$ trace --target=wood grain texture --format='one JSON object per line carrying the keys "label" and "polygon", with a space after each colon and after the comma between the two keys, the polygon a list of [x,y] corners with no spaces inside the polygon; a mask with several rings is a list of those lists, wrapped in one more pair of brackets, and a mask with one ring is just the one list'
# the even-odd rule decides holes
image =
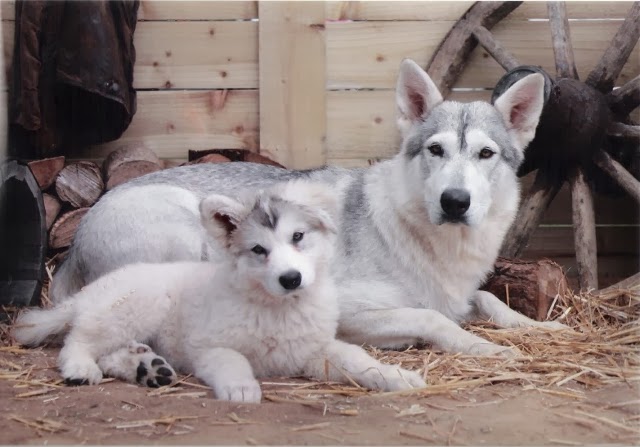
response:
{"label": "wood grain texture", "polygon": [[[200,21],[196,22],[140,22],[133,37],[136,50],[136,63],[134,69],[134,85],[135,89],[226,88],[256,88],[258,84],[258,22],[221,22]],[[215,2],[201,2],[207,4]]]}
{"label": "wood grain texture", "polygon": [[119,140],[90,148],[83,153],[87,158],[103,158],[110,152],[125,144],[137,144],[144,145],[155,152],[161,158],[186,158],[188,149],[202,150],[216,148],[241,148],[257,150],[258,128],[258,93],[254,90],[211,90],[207,91],[178,91],[138,92],[138,110],[130,126]]}
{"label": "wood grain texture", "polygon": [[549,205],[556,195],[561,185],[558,181],[550,181],[544,173],[537,173],[534,182],[524,196],[520,205],[515,221],[507,233],[501,251],[501,256],[512,258],[517,258],[524,250],[530,242],[530,237],[537,228],[541,221],[543,215]]}
{"label": "wood grain texture", "polygon": [[104,190],[104,185],[101,171],[97,164],[89,161],[81,161],[68,164],[62,169],[58,175],[55,182],[55,189],[58,196],[61,200],[68,203],[75,208],[89,207],[96,202]]}
{"label": "wood grain texture", "polygon": [[65,163],[65,156],[59,156],[57,157],[49,158],[31,161],[28,165],[41,190],[45,190],[51,186],[55,181],[57,176],[64,167]]}
{"label": "wood grain texture", "polygon": [[512,70],[521,65],[515,57],[506,50],[502,44],[493,36],[489,30],[482,26],[478,26],[473,30],[473,34],[479,43],[504,70],[508,71]]}
{"label": "wood grain texture", "polygon": [[574,176],[570,179],[572,200],[572,211],[574,226],[574,239],[579,280],[580,288],[583,290],[598,289],[597,257],[597,248],[595,222],[593,207],[593,200],[590,187],[587,183],[582,169],[578,168]]}
{"label": "wood grain texture", "polygon": [[598,63],[585,80],[587,84],[605,93],[610,91],[614,86],[626,83],[617,81],[625,65],[633,64],[634,68],[639,69],[637,61],[638,55],[635,51],[635,58],[632,55],[640,37],[640,2],[635,1],[632,5],[624,22],[619,27]]}
{"label": "wood grain texture", "polygon": [[54,249],[60,249],[70,246],[79,224],[81,220],[90,208],[86,207],[73,210],[63,214],[55,221],[49,233],[49,248]]}
{"label": "wood grain texture", "polygon": [[640,182],[619,163],[604,151],[598,151],[594,160],[597,166],[607,173],[611,177],[634,199],[636,200],[636,204],[640,204]]}
{"label": "wood grain texture", "polygon": [[[326,3],[327,19],[332,20],[457,20],[474,2],[468,1],[330,1]],[[188,0],[174,1],[142,0],[138,15],[139,20],[215,20],[252,19],[257,18],[257,1],[216,1]],[[623,1],[572,1],[567,4],[569,17],[575,19],[596,19],[600,18],[619,19],[625,17],[631,2]],[[535,18],[547,18],[545,2],[527,1],[513,12],[509,17],[522,19]],[[3,0],[0,4],[3,20],[14,20],[14,0]]]}
{"label": "wood grain texture", "polygon": [[[399,64],[405,56],[414,59],[419,65],[426,67],[428,60],[451,27],[453,22],[373,22],[327,23],[327,64],[328,74],[327,87],[331,89],[352,88],[394,88]],[[524,64],[539,65],[548,72],[555,73],[555,66],[548,22],[529,22],[507,18],[495,26],[491,32],[518,61]],[[599,60],[619,26],[619,22],[596,21],[592,22],[572,22],[571,27],[576,65],[580,78],[585,78]],[[505,70],[482,48],[476,48],[472,54],[455,87],[493,88]],[[615,85],[622,85],[638,75],[640,64],[640,54],[634,52],[630,57]]]}
{"label": "wood grain texture", "polygon": [[326,126],[325,67],[325,6],[323,2],[259,2],[260,26],[259,30],[260,46],[260,90],[260,153],[289,168],[309,168],[322,166],[326,162],[325,139]]}
{"label": "wood grain texture", "polygon": [[564,1],[548,1],[547,5],[551,34],[556,70],[556,77],[561,78],[565,78],[578,79],[578,76],[574,57],[566,5]]}

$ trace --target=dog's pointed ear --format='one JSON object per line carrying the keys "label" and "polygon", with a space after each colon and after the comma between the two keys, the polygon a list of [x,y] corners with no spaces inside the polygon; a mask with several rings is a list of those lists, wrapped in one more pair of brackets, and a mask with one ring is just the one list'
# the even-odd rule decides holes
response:
{"label": "dog's pointed ear", "polygon": [[412,124],[423,119],[439,104],[443,101],[442,96],[435,84],[424,70],[411,59],[404,59],[401,64],[396,89],[396,102],[399,114],[398,119],[398,127],[403,137],[406,137]]}
{"label": "dog's pointed ear", "polygon": [[524,150],[534,137],[535,133],[544,105],[544,92],[545,80],[542,74],[536,73],[527,76],[517,81],[496,100],[494,104],[495,107],[501,115],[514,142],[519,150]]}
{"label": "dog's pointed ear", "polygon": [[313,225],[320,230],[331,233],[337,233],[337,224],[339,217],[340,210],[339,203],[339,193],[333,189],[324,184],[302,180],[294,180],[274,186],[271,190],[283,199],[292,203],[300,207],[310,220]]}
{"label": "dog's pointed ear", "polygon": [[217,239],[222,240],[227,240],[231,233],[236,230],[238,225],[249,214],[249,208],[243,203],[227,196],[216,194],[212,194],[201,201],[200,206],[201,221],[206,230]]}

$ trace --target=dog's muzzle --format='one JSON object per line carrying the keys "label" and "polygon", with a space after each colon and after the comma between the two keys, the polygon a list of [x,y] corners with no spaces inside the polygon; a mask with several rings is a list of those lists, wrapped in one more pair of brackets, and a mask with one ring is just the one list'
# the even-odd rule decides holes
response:
{"label": "dog's muzzle", "polygon": [[451,188],[445,190],[442,194],[440,200],[441,207],[444,213],[444,221],[449,222],[464,222],[464,216],[470,205],[470,195],[466,190],[455,188]]}

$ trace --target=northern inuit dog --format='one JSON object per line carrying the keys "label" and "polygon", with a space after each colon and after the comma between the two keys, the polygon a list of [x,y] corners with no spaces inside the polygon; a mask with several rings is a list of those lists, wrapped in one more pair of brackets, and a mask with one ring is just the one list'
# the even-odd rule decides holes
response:
{"label": "northern inuit dog", "polygon": [[543,105],[544,80],[540,74],[531,74],[512,85],[493,105],[483,102],[461,103],[444,100],[428,75],[410,59],[401,64],[396,93],[398,123],[403,139],[398,155],[367,169],[344,169],[329,167],[307,171],[293,171],[249,163],[203,164],[175,168],[144,176],[108,193],[83,219],[68,258],[54,278],[52,295],[57,302],[108,272],[129,263],[205,259],[207,244],[197,216],[175,197],[154,190],[153,185],[166,184],[178,186],[201,197],[211,193],[230,194],[241,188],[258,188],[294,178],[326,183],[341,200],[338,255],[331,268],[339,290],[340,320],[338,336],[347,341],[391,348],[424,342],[447,351],[486,355],[513,352],[462,330],[458,324],[472,318],[491,319],[503,327],[529,326],[564,327],[556,322],[537,322],[513,311],[491,294],[477,290],[494,264],[506,232],[514,220],[520,198],[516,172],[523,159],[523,152],[534,136]]}
{"label": "northern inuit dog", "polygon": [[[294,180],[245,203],[222,195],[209,196],[200,204],[203,225],[227,256],[221,263],[193,262],[158,264],[133,264],[105,275],[51,310],[34,310],[20,316],[13,333],[18,343],[30,345],[39,344],[47,337],[71,327],[59,356],[59,364],[63,377],[70,383],[100,383],[103,373],[152,386],[172,383],[176,376],[169,365],[194,374],[212,387],[218,399],[259,403],[262,391],[255,377],[302,375],[320,379],[347,382],[349,378],[371,389],[396,390],[427,386],[418,374],[376,361],[361,348],[335,339],[339,312],[334,284],[329,269],[336,229],[332,216],[337,214],[337,201],[326,189]],[[183,195],[183,206],[195,206],[197,199],[188,191],[177,191]],[[158,186],[158,193],[174,194],[173,186]],[[163,358],[141,345],[142,341],[148,342]]]}

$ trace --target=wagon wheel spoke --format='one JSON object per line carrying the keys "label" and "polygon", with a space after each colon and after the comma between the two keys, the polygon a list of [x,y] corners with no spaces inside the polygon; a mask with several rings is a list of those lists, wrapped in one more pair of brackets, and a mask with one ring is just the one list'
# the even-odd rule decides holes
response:
{"label": "wagon wheel spoke", "polygon": [[508,1],[506,2],[476,2],[451,29],[434,53],[427,65],[427,71],[444,97],[446,97],[462,72],[469,57],[476,45],[472,32],[478,25],[490,29],[497,23],[522,4],[522,1]]}
{"label": "wagon wheel spoke", "polygon": [[598,277],[597,254],[595,223],[592,194],[589,186],[586,182],[582,168],[577,168],[575,174],[570,180],[574,229],[574,242],[576,253],[577,266],[580,288],[584,290],[598,288]]}
{"label": "wagon wheel spoke", "polygon": [[493,58],[497,62],[507,71],[512,70],[521,65],[515,57],[507,50],[502,45],[492,34],[488,29],[480,25],[473,30],[473,34],[480,44]]}
{"label": "wagon wheel spoke", "polygon": [[607,129],[607,134],[611,136],[620,137],[640,145],[640,126],[636,125],[629,125],[621,123],[615,122],[611,122]]}
{"label": "wagon wheel spoke", "polygon": [[589,85],[604,93],[611,91],[614,85],[615,81],[618,77],[640,37],[640,2],[634,2],[625,20],[616,33],[607,49],[596,66],[588,76],[586,82]]}
{"label": "wagon wheel spoke", "polygon": [[619,163],[603,150],[599,150],[594,159],[595,164],[617,182],[620,187],[622,188],[640,204],[640,182]]}
{"label": "wagon wheel spoke", "polygon": [[547,175],[539,170],[533,184],[524,198],[519,208],[517,216],[505,239],[501,252],[501,256],[512,258],[518,257],[526,247],[531,235],[537,228],[541,220],[544,213],[557,194],[563,182],[561,179],[549,179]]}
{"label": "wagon wheel spoke", "polygon": [[640,106],[640,75],[639,75],[618,89],[614,90],[608,94],[608,98],[611,109],[614,113],[623,118],[627,116],[631,111]]}
{"label": "wagon wheel spoke", "polygon": [[547,5],[551,31],[553,49],[555,58],[556,74],[557,78],[565,78],[578,79],[578,74],[576,69],[571,39],[568,19],[566,11],[566,6],[564,2],[554,1],[549,1]]}

